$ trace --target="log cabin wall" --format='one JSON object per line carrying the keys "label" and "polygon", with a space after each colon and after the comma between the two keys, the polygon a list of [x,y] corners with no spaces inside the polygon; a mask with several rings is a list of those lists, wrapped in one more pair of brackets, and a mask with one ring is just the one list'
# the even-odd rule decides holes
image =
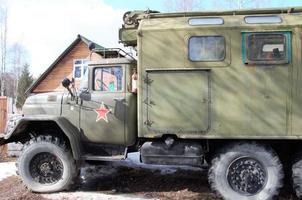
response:
{"label": "log cabin wall", "polygon": [[[74,60],[79,59],[89,59],[90,55],[90,51],[87,45],[87,44],[82,41],[79,41],[61,60],[57,63],[40,83],[33,89],[32,93],[39,93],[48,92],[59,91],[63,91],[64,89],[61,85],[61,81],[66,77],[70,79],[73,77]],[[78,88],[81,80],[77,79],[76,78],[75,83],[76,87]],[[94,54],[93,59],[99,59],[102,57],[99,55],[95,55]]]}

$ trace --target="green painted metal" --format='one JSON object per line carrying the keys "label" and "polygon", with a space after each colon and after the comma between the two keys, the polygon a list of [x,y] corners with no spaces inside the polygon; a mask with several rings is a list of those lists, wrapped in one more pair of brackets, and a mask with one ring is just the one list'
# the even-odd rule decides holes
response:
{"label": "green painted metal", "polygon": [[205,134],[210,128],[210,79],[208,71],[148,71],[147,77],[150,82],[147,86],[147,99],[144,101],[146,112],[144,116],[144,124],[148,129],[147,134],[193,134],[191,135]]}
{"label": "green painted metal", "polygon": [[[83,147],[82,145],[80,133],[76,126],[70,122],[67,118],[61,116],[55,115],[42,114],[38,115],[39,114],[34,114],[32,115],[24,116],[14,123],[16,123],[16,124],[13,129],[6,133],[3,138],[0,138],[0,145],[6,144],[6,143],[19,141],[21,135],[21,138],[27,134],[34,134],[28,132],[32,126],[34,126],[40,123],[46,124],[55,123],[63,132],[69,140],[72,149],[73,155],[76,160],[80,159],[81,156],[83,152]],[[49,127],[44,127],[44,130],[47,131]],[[42,134],[45,132],[40,132],[42,133],[34,133],[37,134]]]}
{"label": "green painted metal", "polygon": [[301,7],[273,8],[267,8],[249,9],[233,10],[229,10],[223,11],[225,10],[217,11],[205,11],[185,12],[165,13],[152,13],[147,17],[144,18],[166,18],[194,16],[225,16],[230,15],[228,16],[245,15],[249,15],[274,14],[295,13],[301,13],[302,11],[302,7],[300,6]]}
{"label": "green painted metal", "polygon": [[[127,87],[130,83],[130,79],[132,70],[136,65],[135,61],[124,58],[108,58],[98,62],[92,62],[88,68],[89,78],[87,89],[88,93],[91,98],[87,100],[79,98],[79,92],[74,99],[67,91],[63,93],[58,92],[33,95],[26,100],[23,110],[25,117],[22,118],[14,129],[2,139],[0,144],[15,139],[10,136],[17,136],[20,134],[28,134],[26,131],[28,126],[32,123],[42,121],[55,122],[67,136],[70,140],[76,158],[79,158],[82,154],[80,146],[88,142],[115,145],[131,146],[136,142],[137,136],[137,106],[136,95],[129,92]],[[94,72],[96,68],[109,68],[107,67],[119,66],[123,69],[122,90],[117,92],[109,92],[95,91],[93,87],[94,81]],[[107,120],[102,119],[98,120],[98,113],[95,111],[103,106],[108,109]],[[48,127],[44,127],[46,131]]]}
{"label": "green painted metal", "polygon": [[[133,64],[129,61],[120,63],[121,59],[107,59],[102,63],[92,63],[89,69],[89,92],[91,96],[91,100],[82,100],[80,108],[79,125],[85,142],[93,142],[107,144],[112,144],[128,146],[132,145],[136,140],[137,135],[136,116],[136,95],[128,92],[127,87],[129,84]],[[117,92],[101,91],[95,91],[93,87],[94,71],[97,68],[102,68],[115,67],[117,66],[121,66],[123,70],[123,89]],[[103,106],[110,111],[107,115],[107,121],[103,119],[97,120],[97,115],[96,110]]]}
{"label": "green painted metal", "polygon": [[135,28],[131,28],[130,30],[130,28],[126,30],[120,29],[119,32],[119,40],[124,42],[127,41],[127,46],[135,46],[137,43],[137,29]]}
{"label": "green painted metal", "polygon": [[[138,27],[138,38],[137,42],[139,78],[138,119],[138,137],[147,138],[160,137],[165,134],[174,134],[181,138],[201,139],[206,138],[244,138],[249,139],[290,138],[301,135],[298,127],[302,128],[300,124],[292,122],[302,120],[302,115],[293,113],[301,113],[292,108],[300,110],[294,97],[301,94],[295,93],[299,90],[301,63],[301,44],[295,41],[301,41],[301,13],[293,14],[278,14],[282,19],[282,24],[245,24],[244,19],[245,15],[238,16],[222,15],[225,23],[221,25],[189,26],[188,21],[190,17],[184,16],[173,17],[168,14],[164,17],[142,19]],[[208,131],[195,134],[181,129],[179,121],[175,120],[174,116],[180,106],[172,103],[164,109],[164,104],[152,105],[152,119],[147,120],[151,110],[145,105],[148,98],[155,102],[161,94],[165,100],[186,98],[186,102],[183,106],[184,112],[181,112],[177,119],[189,119],[185,116],[191,116],[190,123],[194,124],[198,110],[202,107],[190,102],[197,96],[193,89],[184,97],[180,87],[171,91],[166,89],[175,84],[175,80],[170,78],[170,74],[176,71],[185,77],[181,84],[187,85],[198,84],[198,80],[189,78],[188,71],[192,73],[205,70],[210,73],[210,86],[210,122]],[[287,39],[289,60],[288,64],[270,65],[246,65],[241,61],[246,60],[244,50],[245,46],[243,37],[247,34],[255,32],[272,33],[284,33]],[[226,40],[226,57],[223,61],[211,62],[191,62],[188,58],[188,39],[192,36],[218,36],[224,36]],[[150,87],[146,78],[155,71],[165,74],[160,78],[153,79]],[[206,123],[208,119],[202,119],[205,120],[196,126],[192,126],[192,131],[202,124]],[[161,91],[160,95],[150,93],[150,89],[156,91]],[[162,127],[170,127],[170,132]],[[161,127],[163,130],[157,129],[151,127]],[[299,82],[295,84],[294,79]],[[160,14],[151,14],[155,16]],[[175,121],[174,127],[171,127]]]}

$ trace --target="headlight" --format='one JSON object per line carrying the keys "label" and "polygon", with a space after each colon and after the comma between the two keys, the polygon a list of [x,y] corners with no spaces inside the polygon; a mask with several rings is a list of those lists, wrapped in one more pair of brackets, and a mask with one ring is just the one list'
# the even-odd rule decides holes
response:
{"label": "headlight", "polygon": [[8,120],[6,125],[5,134],[9,134],[11,132],[18,122],[23,116],[22,114],[15,114],[10,116],[9,115]]}

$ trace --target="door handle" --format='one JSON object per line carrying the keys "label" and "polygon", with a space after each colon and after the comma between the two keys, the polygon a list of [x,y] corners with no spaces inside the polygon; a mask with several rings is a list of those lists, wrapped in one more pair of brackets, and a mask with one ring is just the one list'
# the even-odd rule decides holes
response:
{"label": "door handle", "polygon": [[124,98],[113,98],[113,100],[120,101],[124,101],[126,99]]}

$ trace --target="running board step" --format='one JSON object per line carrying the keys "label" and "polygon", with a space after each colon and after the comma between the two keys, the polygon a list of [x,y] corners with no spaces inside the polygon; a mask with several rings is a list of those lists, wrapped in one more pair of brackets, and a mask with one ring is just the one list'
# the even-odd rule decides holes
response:
{"label": "running board step", "polygon": [[121,161],[125,159],[125,156],[124,155],[110,156],[97,156],[89,155],[85,155],[81,157],[83,160],[98,161],[110,161],[108,162],[115,161]]}

